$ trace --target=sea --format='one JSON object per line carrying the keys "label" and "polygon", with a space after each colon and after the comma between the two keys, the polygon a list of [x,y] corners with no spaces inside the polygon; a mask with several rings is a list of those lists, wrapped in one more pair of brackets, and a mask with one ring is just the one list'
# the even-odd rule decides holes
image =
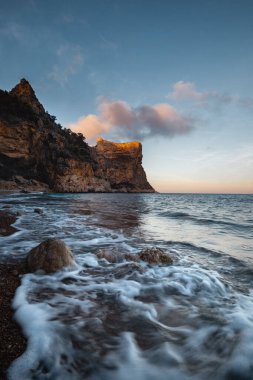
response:
{"label": "sea", "polygon": [[[11,205],[13,210],[22,214],[14,224],[18,231],[12,235],[0,238],[1,261],[23,257],[34,247],[48,238],[60,238],[72,249],[77,265],[52,274],[45,274],[41,272],[25,274],[13,300],[15,317],[28,341],[26,352],[11,364],[8,374],[10,380],[77,380],[81,379],[98,380],[253,380],[253,195],[175,194],[88,194],[0,193],[1,206]],[[97,253],[104,250],[115,255],[126,254],[137,255],[144,249],[154,247],[164,250],[174,260],[172,265],[154,265],[129,259],[112,263],[103,258],[98,258]],[[44,212],[40,215],[33,211],[40,206]]]}

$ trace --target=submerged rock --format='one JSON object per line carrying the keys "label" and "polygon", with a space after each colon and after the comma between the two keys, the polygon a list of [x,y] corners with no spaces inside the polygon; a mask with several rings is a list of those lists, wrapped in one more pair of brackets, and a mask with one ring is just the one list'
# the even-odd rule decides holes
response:
{"label": "submerged rock", "polygon": [[34,212],[39,214],[43,214],[44,212],[42,208],[36,208],[35,207]]}
{"label": "submerged rock", "polygon": [[140,252],[139,257],[141,260],[146,262],[150,264],[172,264],[173,262],[172,258],[163,251],[162,249],[153,247],[155,248],[149,248],[145,249]]}
{"label": "submerged rock", "polygon": [[9,212],[4,211],[0,211],[0,235],[5,236],[11,235],[13,233],[17,231],[17,229],[11,225],[17,220],[17,216]]}
{"label": "submerged rock", "polygon": [[107,249],[99,249],[97,253],[96,254],[98,259],[106,259],[108,262],[113,263],[119,263],[123,262],[124,258],[124,256],[120,253],[116,251],[112,251]]}
{"label": "submerged rock", "polygon": [[28,269],[32,272],[39,270],[43,270],[47,273],[54,272],[68,266],[74,265],[75,263],[72,252],[69,248],[63,241],[56,239],[48,239],[40,244],[34,248],[28,253],[27,260]]}
{"label": "submerged rock", "polygon": [[120,252],[116,250],[104,249],[99,249],[96,254],[98,259],[106,259],[108,262],[113,263],[121,263],[124,261],[128,261],[137,262],[139,261],[139,257],[140,256],[127,253],[125,254]]}

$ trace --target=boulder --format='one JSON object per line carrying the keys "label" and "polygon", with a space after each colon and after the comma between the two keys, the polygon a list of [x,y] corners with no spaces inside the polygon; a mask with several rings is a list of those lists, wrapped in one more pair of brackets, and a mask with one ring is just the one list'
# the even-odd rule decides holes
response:
{"label": "boulder", "polygon": [[17,216],[9,212],[4,211],[0,211],[0,235],[5,236],[7,236],[12,234],[17,231],[17,229],[11,225],[17,220]]}
{"label": "boulder", "polygon": [[42,208],[36,208],[35,207],[34,212],[39,214],[43,214],[44,212]]}
{"label": "boulder", "polygon": [[28,253],[27,260],[28,269],[32,272],[39,270],[43,270],[47,273],[54,272],[68,266],[74,265],[75,263],[72,252],[69,248],[63,241],[56,239],[48,239],[40,244],[34,248]]}
{"label": "boulder", "polygon": [[119,263],[123,262],[124,258],[124,256],[120,253],[116,251],[114,251],[107,249],[99,249],[97,253],[96,254],[98,259],[106,259],[108,262],[113,263]]}
{"label": "boulder", "polygon": [[154,248],[149,248],[145,249],[140,252],[139,257],[141,260],[146,262],[150,264],[169,264],[169,265],[173,263],[173,261],[171,257],[165,253],[162,249],[153,247]]}

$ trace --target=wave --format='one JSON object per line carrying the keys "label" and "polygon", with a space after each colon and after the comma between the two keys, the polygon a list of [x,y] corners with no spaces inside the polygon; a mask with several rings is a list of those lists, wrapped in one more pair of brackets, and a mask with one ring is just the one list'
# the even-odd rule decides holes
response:
{"label": "wave", "polygon": [[250,229],[252,228],[252,225],[246,224],[239,224],[234,222],[230,222],[222,220],[212,219],[195,216],[185,212],[176,212],[167,211],[159,213],[160,216],[170,218],[189,220],[199,224],[205,224],[209,225],[211,224],[215,224],[233,227],[237,228]]}

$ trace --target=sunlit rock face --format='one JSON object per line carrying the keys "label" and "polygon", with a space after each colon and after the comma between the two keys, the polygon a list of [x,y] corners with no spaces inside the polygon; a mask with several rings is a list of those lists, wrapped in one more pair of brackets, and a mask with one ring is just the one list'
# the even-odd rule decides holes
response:
{"label": "sunlit rock face", "polygon": [[104,140],[100,138],[97,140],[97,144],[93,149],[92,156],[98,164],[96,174],[107,180],[110,184],[111,188],[116,191],[135,192],[137,191],[142,192],[153,192],[154,190],[147,181],[146,175],[142,165],[142,146],[140,142],[116,143]]}
{"label": "sunlit rock face", "polygon": [[55,117],[48,114],[37,98],[28,81],[23,79],[9,92],[0,90],[0,188],[13,189],[40,190],[44,191],[48,189],[59,192],[150,192],[154,191],[148,182],[142,166],[142,148],[140,142],[122,143],[115,143],[99,139],[95,147],[89,147],[81,134],[77,134],[63,128],[55,122]]}
{"label": "sunlit rock face", "polygon": [[20,101],[30,106],[36,114],[41,114],[45,113],[45,110],[41,103],[38,100],[33,89],[30,84],[26,79],[21,79],[20,83],[15,86],[10,92],[10,95],[18,97]]}

